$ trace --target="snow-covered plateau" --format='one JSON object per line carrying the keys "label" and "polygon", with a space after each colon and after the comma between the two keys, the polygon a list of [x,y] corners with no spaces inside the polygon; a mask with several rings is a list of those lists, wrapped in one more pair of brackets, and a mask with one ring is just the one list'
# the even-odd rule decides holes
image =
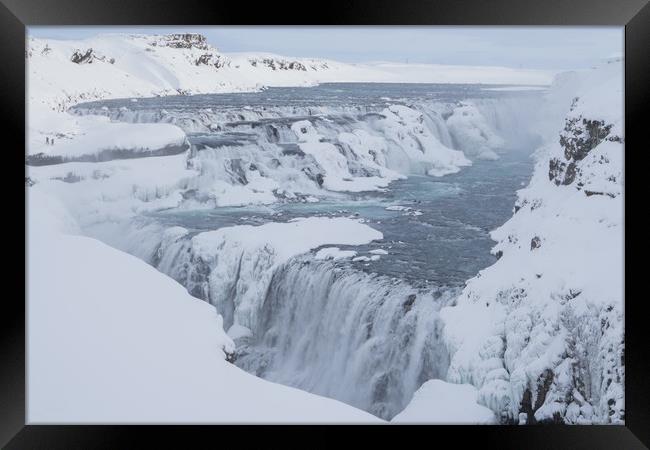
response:
{"label": "snow-covered plateau", "polygon": [[83,41],[28,40],[28,144],[26,158],[28,277],[28,420],[34,423],[81,422],[200,422],[419,423],[624,423],[622,65],[619,59],[590,70],[558,74],[510,69],[384,63],[358,64],[261,54],[223,54],[196,34],[106,35]]}

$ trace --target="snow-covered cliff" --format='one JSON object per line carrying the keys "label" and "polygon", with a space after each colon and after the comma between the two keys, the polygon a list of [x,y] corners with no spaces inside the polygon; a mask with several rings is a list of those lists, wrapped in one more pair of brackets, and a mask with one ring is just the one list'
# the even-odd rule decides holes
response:
{"label": "snow-covered cliff", "polygon": [[456,305],[443,309],[441,314],[445,322],[445,338],[451,357],[447,381],[472,384],[479,388],[479,402],[495,411],[504,422],[531,423],[550,421],[568,423],[624,423],[623,255],[623,86],[621,61],[615,61],[593,70],[559,76],[550,90],[547,107],[556,111],[565,110],[563,124],[536,153],[536,167],[530,184],[519,192],[514,216],[491,235],[498,242],[493,251],[500,259],[468,282]]}

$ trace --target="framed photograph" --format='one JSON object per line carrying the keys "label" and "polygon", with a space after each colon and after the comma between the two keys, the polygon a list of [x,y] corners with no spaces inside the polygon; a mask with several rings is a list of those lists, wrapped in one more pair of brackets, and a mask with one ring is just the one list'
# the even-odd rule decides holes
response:
{"label": "framed photograph", "polygon": [[646,153],[641,112],[648,106],[650,11],[647,0],[562,2],[364,1],[317,4],[219,4],[197,1],[90,2],[2,0],[4,121],[15,144],[6,146],[12,176],[24,167],[24,193],[6,195],[25,211],[24,222],[5,216],[18,229],[9,235],[25,265],[10,261],[10,280],[25,295],[6,295],[0,440],[9,449],[176,447],[202,439],[212,448],[225,436],[256,446],[285,445],[287,436],[302,447],[337,445],[341,440],[333,431],[359,431],[372,440],[413,432],[496,448],[644,449],[650,444],[647,335],[641,296],[624,295],[641,276],[630,275],[629,212],[645,202],[629,198],[642,189],[633,171],[645,167],[625,156]]}

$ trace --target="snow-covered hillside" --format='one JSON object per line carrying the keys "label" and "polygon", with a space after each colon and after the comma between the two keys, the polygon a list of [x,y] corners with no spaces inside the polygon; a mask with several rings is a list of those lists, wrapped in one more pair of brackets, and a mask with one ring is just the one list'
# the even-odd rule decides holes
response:
{"label": "snow-covered hillside", "polygon": [[616,61],[593,70],[560,76],[550,91],[548,107],[556,111],[565,110],[563,127],[551,135],[546,145],[537,151],[535,171],[530,184],[519,192],[514,217],[491,234],[498,243],[493,250],[500,260],[470,280],[454,306],[443,309],[441,314],[445,322],[445,338],[452,357],[447,380],[456,383],[470,383],[479,388],[479,403],[489,407],[505,422],[532,423],[548,421],[571,423],[624,423],[623,250],[623,106],[621,61]]}
{"label": "snow-covered hillside", "polygon": [[201,34],[150,35],[107,34],[80,41],[29,38],[26,48],[30,106],[43,104],[60,111],[77,102],[105,98],[148,97],[152,96],[247,91],[258,90],[266,86],[306,86],[324,82],[405,82],[482,83],[544,85],[551,81],[552,72],[494,67],[480,67],[392,64],[348,64],[329,60],[288,57],[262,53],[226,54],[209,44]]}
{"label": "snow-covered hillside", "polygon": [[222,319],[211,305],[190,296],[182,286],[139,259],[111,248],[96,240],[78,235],[78,226],[56,199],[35,185],[30,189],[28,199],[27,273],[28,307],[28,419],[30,423],[266,423],[289,422],[297,423],[380,422],[378,418],[343,403],[263,380],[245,372],[225,360],[235,350],[232,341],[223,331]]}
{"label": "snow-covered hillside", "polygon": [[28,95],[36,103],[42,103],[58,110],[63,110],[72,104],[93,99],[245,91],[258,90],[264,86],[286,86],[311,85],[323,78],[323,73],[330,73],[330,79],[337,79],[355,71],[354,67],[344,64],[321,60],[286,58],[273,55],[226,56],[207,43],[204,36],[190,33],[163,35],[130,35],[108,34],[81,41],[70,41],[29,38],[27,50],[27,63],[30,79]]}

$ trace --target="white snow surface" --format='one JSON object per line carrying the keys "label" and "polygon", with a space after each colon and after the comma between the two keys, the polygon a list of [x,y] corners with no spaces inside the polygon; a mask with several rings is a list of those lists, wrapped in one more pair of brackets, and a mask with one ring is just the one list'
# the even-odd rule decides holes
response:
{"label": "white snow surface", "polygon": [[91,238],[66,234],[77,230],[74,221],[57,201],[36,187],[31,187],[28,198],[28,251],[27,348],[28,366],[27,421],[31,423],[264,423],[293,422],[299,423],[380,422],[375,416],[336,401],[259,379],[225,361],[225,351],[233,351],[233,343],[223,330],[221,317],[211,305],[190,296],[183,287],[139,259],[111,248]]}
{"label": "white snow surface", "polygon": [[478,392],[474,386],[467,384],[455,384],[436,379],[425,382],[414,394],[413,398],[406,408],[392,419],[390,423],[403,424],[441,424],[454,425],[463,424],[476,425],[495,424],[496,420],[494,412],[488,408],[477,403]]}
{"label": "white snow surface", "polygon": [[[30,127],[28,150],[29,154],[37,154],[42,153],[48,156],[74,157],[89,154],[96,154],[103,150],[129,150],[135,152],[140,152],[162,149],[166,147],[183,145],[186,140],[185,132],[174,124],[158,123],[147,123],[137,124],[112,122],[105,116],[90,116],[76,117],[53,113],[43,112],[42,117],[34,117],[34,127]],[[60,124],[65,119],[61,119],[56,124],[56,116],[65,116],[69,119],[67,124]],[[54,142],[53,146],[46,144],[46,138],[51,138]]]}
{"label": "white snow surface", "polygon": [[194,249],[198,256],[208,258],[213,256],[219,250],[223,248],[224,242],[237,247],[242,247],[252,252],[262,246],[272,248],[276,264],[282,264],[292,257],[323,245],[331,244],[360,245],[384,238],[382,233],[356,220],[339,217],[332,218],[324,217],[309,217],[293,219],[287,223],[273,222],[258,226],[242,225],[221,228],[217,230],[201,233],[193,238]]}
{"label": "white snow surface", "polygon": [[[549,91],[547,109],[564,110],[565,124],[560,124],[535,155],[537,163],[530,184],[518,192],[517,211],[511,219],[491,233],[497,244],[492,251],[501,258],[468,282],[456,305],[444,308],[440,314],[445,322],[444,336],[452,359],[446,381],[457,383],[471,383],[479,389],[478,402],[492,409],[502,419],[521,423],[558,420],[568,423],[622,423],[624,414],[623,315],[623,205],[622,195],[623,129],[622,68],[620,62],[592,70],[560,76]],[[584,142],[590,135],[588,121],[599,121],[607,131],[592,145]],[[554,162],[565,166],[575,164],[575,179],[565,178],[566,170],[550,170]],[[576,150],[558,140],[558,128],[562,138],[575,143]],[[585,151],[584,158],[572,157],[579,151]]]}

